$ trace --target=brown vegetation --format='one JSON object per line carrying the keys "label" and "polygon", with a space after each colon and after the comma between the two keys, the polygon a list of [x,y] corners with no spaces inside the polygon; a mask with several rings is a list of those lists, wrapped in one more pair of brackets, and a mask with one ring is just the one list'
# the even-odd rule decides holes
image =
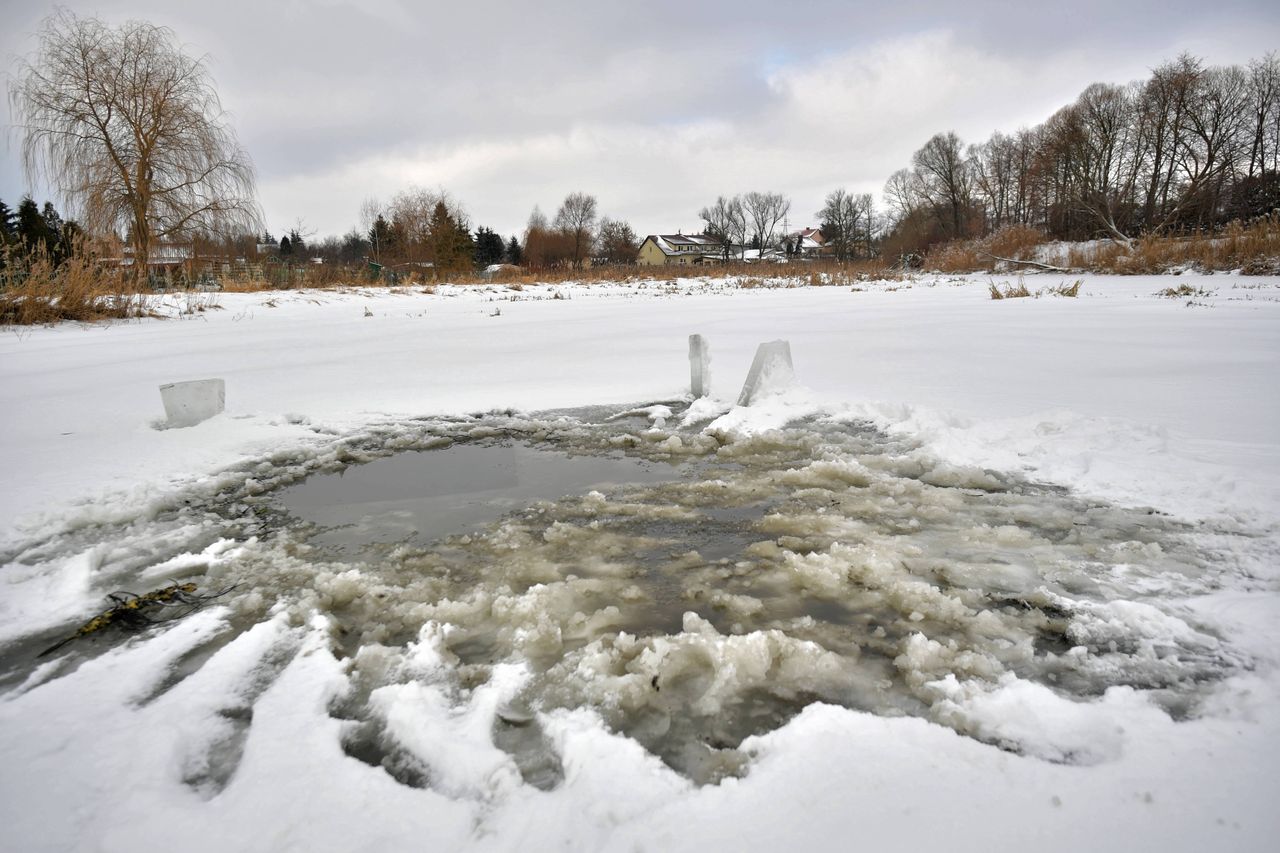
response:
{"label": "brown vegetation", "polygon": [[1034,263],[1036,248],[1046,240],[1042,233],[1024,226],[1009,226],[985,237],[948,243],[937,247],[926,256],[922,268],[931,271],[953,273],[1044,269],[1129,275],[1138,274],[1160,274],[1188,270],[1211,272],[1238,270],[1247,275],[1280,275],[1280,216],[1261,218],[1248,226],[1233,222],[1216,235],[1174,236],[1163,237],[1151,235],[1125,244],[1118,242],[1096,242],[1068,245],[1064,257],[1047,265]]}
{"label": "brown vegetation", "polygon": [[941,272],[962,272],[995,271],[999,266],[1008,264],[1008,259],[1019,261],[1033,261],[1036,248],[1047,240],[1043,232],[1028,226],[1015,224],[1007,226],[981,238],[946,243],[929,252],[924,261],[924,268]]}
{"label": "brown vegetation", "polygon": [[57,266],[43,253],[28,255],[6,250],[0,269],[0,325],[38,325],[69,321],[89,322],[108,319],[123,319],[151,314],[148,295],[141,294],[119,269],[106,269],[96,260],[84,254],[78,254]]}
{"label": "brown vegetation", "polygon": [[1016,287],[1007,283],[1002,288],[994,282],[989,283],[989,291],[991,299],[996,300],[1015,298],[1029,297],[1033,295],[1027,288],[1025,283],[1020,280]]}

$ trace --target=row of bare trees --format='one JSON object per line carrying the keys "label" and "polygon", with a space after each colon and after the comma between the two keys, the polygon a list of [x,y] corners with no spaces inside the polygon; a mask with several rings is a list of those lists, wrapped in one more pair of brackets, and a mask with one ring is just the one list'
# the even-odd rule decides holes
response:
{"label": "row of bare trees", "polygon": [[704,233],[718,240],[726,261],[735,251],[743,258],[749,244],[756,249],[762,250],[777,247],[782,236],[778,230],[790,211],[791,201],[780,193],[755,191],[727,198],[721,195],[714,204],[703,208],[698,215],[704,223]]}
{"label": "row of bare trees", "polygon": [[1064,240],[1106,236],[1123,243],[1140,234],[1213,229],[1228,221],[1265,215],[1280,205],[1280,60],[1274,52],[1245,66],[1206,67],[1199,59],[1186,54],[1155,69],[1149,79],[1127,85],[1094,84],[1041,125],[1012,134],[996,133],[983,143],[966,147],[955,133],[938,133],[913,155],[911,167],[892,174],[883,190],[895,239],[905,248],[917,248],[944,240],[978,235],[1011,224],[1030,225]]}
{"label": "row of bare trees", "polygon": [[[910,167],[894,173],[884,187],[888,218],[878,220],[869,196],[833,191],[818,214],[831,252],[842,260],[871,254],[879,231],[887,233],[886,254],[918,250],[940,241],[977,236],[1008,225],[1026,225],[1063,240],[1105,236],[1123,243],[1140,234],[1210,229],[1280,209],[1280,57],[1273,53],[1242,66],[1209,67],[1187,54],[1156,68],[1148,79],[1127,85],[1095,84],[1041,125],[966,146],[955,133],[938,133],[913,155]],[[9,91],[29,173],[46,177],[89,235],[124,239],[133,246],[134,272],[141,276],[154,247],[163,242],[208,240],[253,233],[259,224],[252,167],[223,112],[204,60],[187,56],[172,31],[140,21],[114,27],[61,9],[45,20],[36,54],[20,64]],[[442,191],[408,189],[385,204],[366,204],[362,229],[329,247],[348,256],[363,242],[376,260],[428,264],[445,273],[499,257],[500,237],[485,228],[473,233],[464,208]],[[629,263],[637,257],[637,237],[626,222],[600,217],[596,197],[577,191],[567,196],[550,223],[535,207],[521,247],[513,237],[500,256],[541,268],[598,262]],[[779,192],[752,192],[719,199],[699,212],[707,233],[717,239],[725,256],[778,246],[791,202]]]}
{"label": "row of bare trees", "polygon": [[597,198],[584,192],[571,192],[566,197],[550,223],[538,207],[532,211],[524,234],[523,259],[526,266],[541,269],[564,267],[580,268],[589,261],[606,264],[629,264],[635,261],[639,248],[637,236],[629,224],[621,220],[599,216]]}

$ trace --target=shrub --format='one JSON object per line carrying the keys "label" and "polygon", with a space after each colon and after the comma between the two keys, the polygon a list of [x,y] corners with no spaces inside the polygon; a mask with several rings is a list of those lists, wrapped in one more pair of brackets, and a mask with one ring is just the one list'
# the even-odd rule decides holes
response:
{"label": "shrub", "polygon": [[970,240],[956,241],[939,246],[932,250],[925,259],[925,268],[941,272],[955,272],[994,271],[1007,265],[1001,258],[1016,260],[1033,260],[1037,247],[1046,241],[1045,235],[1038,230],[1024,225],[1008,225],[984,237]]}
{"label": "shrub", "polygon": [[107,266],[87,253],[77,252],[60,264],[55,264],[44,252],[22,253],[7,248],[0,266],[0,325],[28,325],[51,324],[66,320],[87,322],[143,316],[151,313],[151,296],[139,293],[120,268]]}

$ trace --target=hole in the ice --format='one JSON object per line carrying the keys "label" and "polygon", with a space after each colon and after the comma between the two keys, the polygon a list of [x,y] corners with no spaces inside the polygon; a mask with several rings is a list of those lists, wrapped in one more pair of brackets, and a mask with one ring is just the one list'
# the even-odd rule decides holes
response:
{"label": "hole in the ice", "polygon": [[[418,448],[452,441],[448,448],[389,454],[371,442],[342,459],[340,474],[280,475],[278,491],[230,495],[222,513],[230,530],[250,516],[267,529],[240,557],[217,568],[219,584],[242,583],[229,607],[256,620],[277,600],[296,610],[299,625],[315,611],[329,616],[334,646],[354,660],[373,647],[401,654],[428,624],[441,625],[438,672],[458,697],[482,687],[496,664],[519,663],[531,674],[518,699],[530,714],[495,718],[487,738],[514,760],[529,785],[558,785],[564,771],[537,722],[541,712],[586,706],[694,781],[710,782],[745,771],[744,738],[774,730],[815,700],[886,715],[933,716],[934,684],[947,677],[993,684],[1008,672],[1085,700],[1121,683],[1143,689],[1176,717],[1192,715],[1203,685],[1241,662],[1214,637],[1149,603],[1169,589],[1192,595],[1212,584],[1216,567],[1186,540],[1187,528],[1164,516],[1082,500],[1063,489],[936,463],[902,437],[889,437],[863,424],[808,422],[753,437],[713,436],[626,420],[610,423],[604,409],[593,417],[511,422],[509,414],[427,426]],[[392,668],[375,675],[341,709],[344,751],[407,785],[428,785],[424,764],[388,738],[366,706],[370,690],[411,676]],[[198,650],[176,667],[167,689],[206,657]],[[196,786],[226,784],[217,760]],[[252,470],[266,482],[274,475],[266,463]]]}
{"label": "hole in the ice", "polygon": [[277,494],[278,502],[293,515],[320,528],[311,543],[343,551],[376,544],[397,543],[425,544],[444,536],[462,534],[537,501],[628,483],[642,483],[673,479],[677,475],[670,465],[622,456],[571,455],[518,443],[459,444],[443,449],[406,453],[347,468],[341,473],[314,476]]}
{"label": "hole in the ice", "polygon": [[[687,453],[680,469],[655,450],[667,435],[619,443],[604,432],[551,443],[557,450],[493,441],[392,457],[300,484],[277,498],[289,512],[311,524],[305,541],[360,565],[362,594],[334,609],[359,642],[406,642],[427,620],[451,626],[444,648],[456,661],[455,683],[464,689],[484,683],[487,668],[505,661],[524,661],[536,673],[522,700],[536,710],[588,705],[688,777],[704,783],[743,771],[742,739],[777,728],[814,700],[885,714],[930,715],[928,684],[946,675],[993,680],[1007,671],[1084,699],[1123,683],[1186,698],[1197,678],[1228,665],[1220,654],[1153,655],[1140,635],[1083,650],[1068,629],[1085,616],[1064,602],[1142,596],[1142,580],[1164,574],[1190,579],[1203,567],[1174,522],[1148,513],[1078,501],[1068,492],[978,471],[938,467],[863,425],[809,425]],[[492,740],[515,757],[530,784],[555,785],[557,760],[536,729],[497,719]],[[385,749],[365,745],[368,760],[383,767]],[[601,454],[622,444],[632,456],[564,454]],[[1138,583],[1126,588],[1119,571],[1137,575]]]}

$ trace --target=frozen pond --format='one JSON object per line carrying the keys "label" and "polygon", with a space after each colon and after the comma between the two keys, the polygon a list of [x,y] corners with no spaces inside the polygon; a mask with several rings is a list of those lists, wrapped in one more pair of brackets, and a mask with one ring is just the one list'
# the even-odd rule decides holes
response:
{"label": "frozen pond", "polygon": [[[709,782],[750,770],[742,740],[777,728],[813,701],[882,714],[922,716],[1010,750],[1020,748],[953,710],[950,696],[1016,675],[1076,699],[1095,697],[1116,684],[1142,689],[1177,718],[1192,712],[1205,684],[1241,663],[1216,637],[1147,601],[1147,590],[1200,589],[1214,577],[1214,558],[1192,546],[1187,528],[1153,512],[1092,502],[1002,473],[942,464],[911,443],[855,422],[809,421],[755,436],[722,435],[585,412],[529,417],[504,414],[387,428],[320,458],[263,460],[225,478],[222,490],[116,536],[141,540],[113,570],[134,580],[196,578],[210,589],[236,585],[225,601],[232,630],[179,663],[160,693],[179,682],[243,630],[283,614],[298,626],[321,614],[329,623],[334,650],[346,660],[351,687],[333,706],[346,752],[415,787],[444,784],[450,769],[395,708],[424,692],[440,707],[467,708],[497,690],[483,738],[512,757],[525,781],[546,789],[559,783],[561,765],[539,722],[543,714],[586,707],[694,781]],[[214,791],[235,771],[236,744],[251,720],[243,708],[228,715],[229,744],[192,785]],[[188,560],[180,570],[160,571],[171,554],[236,542],[235,559]],[[1074,763],[1095,760],[1086,749],[1040,756]],[[266,684],[289,658],[286,648],[262,677]],[[92,652],[86,641],[67,660]]]}

